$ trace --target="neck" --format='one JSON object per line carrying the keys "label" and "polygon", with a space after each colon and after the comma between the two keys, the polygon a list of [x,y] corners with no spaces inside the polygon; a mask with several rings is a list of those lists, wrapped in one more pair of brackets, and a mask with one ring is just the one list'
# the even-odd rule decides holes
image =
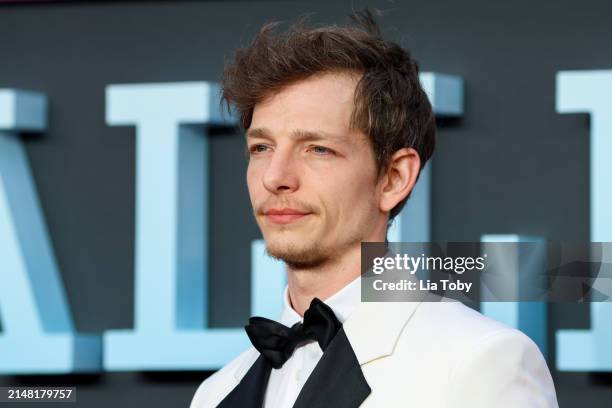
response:
{"label": "neck", "polygon": [[360,243],[348,250],[338,258],[335,258],[315,268],[307,269],[287,269],[288,279],[288,288],[289,296],[293,309],[302,317],[314,297],[325,300],[340,290],[355,279],[360,276]]}
{"label": "neck", "polygon": [[349,247],[343,253],[316,267],[305,269],[297,269],[287,266],[288,286],[289,299],[293,308],[300,316],[304,315],[314,297],[324,301],[339,291],[361,275],[361,242],[384,242],[387,231],[387,221],[385,217],[369,234],[362,236],[360,241]]}

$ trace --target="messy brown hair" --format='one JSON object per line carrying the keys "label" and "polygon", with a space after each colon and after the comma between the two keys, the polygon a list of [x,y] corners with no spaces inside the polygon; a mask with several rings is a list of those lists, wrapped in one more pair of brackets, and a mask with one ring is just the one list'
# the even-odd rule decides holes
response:
{"label": "messy brown hair", "polygon": [[[225,67],[222,84],[222,99],[229,109],[234,106],[244,129],[250,128],[255,105],[286,86],[316,74],[331,72],[353,72],[361,74],[355,92],[355,106],[351,119],[351,126],[369,136],[379,173],[386,169],[392,156],[397,150],[407,147],[414,148],[419,155],[422,168],[433,153],[435,142],[435,118],[429,101],[419,82],[419,66],[407,50],[397,44],[384,39],[372,14],[368,9],[351,14],[352,24],[345,26],[334,25],[319,27],[308,26],[303,20],[295,23],[285,32],[277,32],[278,22],[264,25],[251,44],[236,51],[234,58]],[[400,212],[409,196],[407,196],[390,211],[389,222]]]}

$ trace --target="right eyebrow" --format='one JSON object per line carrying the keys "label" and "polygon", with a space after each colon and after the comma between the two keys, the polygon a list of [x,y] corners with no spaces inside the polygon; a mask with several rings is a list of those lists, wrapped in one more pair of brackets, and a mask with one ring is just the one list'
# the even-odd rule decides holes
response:
{"label": "right eyebrow", "polygon": [[271,139],[270,135],[269,137],[269,132],[264,128],[251,128],[247,130],[246,134],[246,138],[260,138]]}

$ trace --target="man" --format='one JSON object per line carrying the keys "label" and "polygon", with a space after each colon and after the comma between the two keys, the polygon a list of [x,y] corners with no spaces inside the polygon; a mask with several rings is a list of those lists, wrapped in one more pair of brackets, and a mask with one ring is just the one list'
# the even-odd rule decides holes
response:
{"label": "man", "polygon": [[360,301],[360,242],[384,242],[389,223],[402,209],[435,145],[435,122],[431,107],[419,83],[417,63],[399,45],[383,40],[369,12],[355,14],[355,26],[310,28],[299,23],[280,35],[270,25],[264,27],[251,45],[239,51],[224,73],[223,98],[238,110],[246,135],[249,158],[247,182],[254,213],[270,255],[285,262],[288,276],[283,312],[278,322],[252,317],[246,331],[254,345],[205,381],[197,391],[190,407],[334,407],[557,407],[555,390],[548,368],[536,345],[522,333],[487,318],[458,302],[420,302],[370,303]]}

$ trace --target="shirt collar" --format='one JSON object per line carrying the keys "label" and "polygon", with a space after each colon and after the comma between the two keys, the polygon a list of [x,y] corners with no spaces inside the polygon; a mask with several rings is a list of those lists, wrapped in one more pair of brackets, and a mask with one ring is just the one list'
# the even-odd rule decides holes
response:
{"label": "shirt collar", "polygon": [[[361,280],[359,276],[340,290],[324,301],[324,303],[331,307],[339,321],[343,324],[361,301]],[[288,291],[288,285],[284,290],[283,300],[284,306],[280,319],[281,323],[289,327],[298,322],[302,322],[303,318],[293,309],[290,303]]]}

